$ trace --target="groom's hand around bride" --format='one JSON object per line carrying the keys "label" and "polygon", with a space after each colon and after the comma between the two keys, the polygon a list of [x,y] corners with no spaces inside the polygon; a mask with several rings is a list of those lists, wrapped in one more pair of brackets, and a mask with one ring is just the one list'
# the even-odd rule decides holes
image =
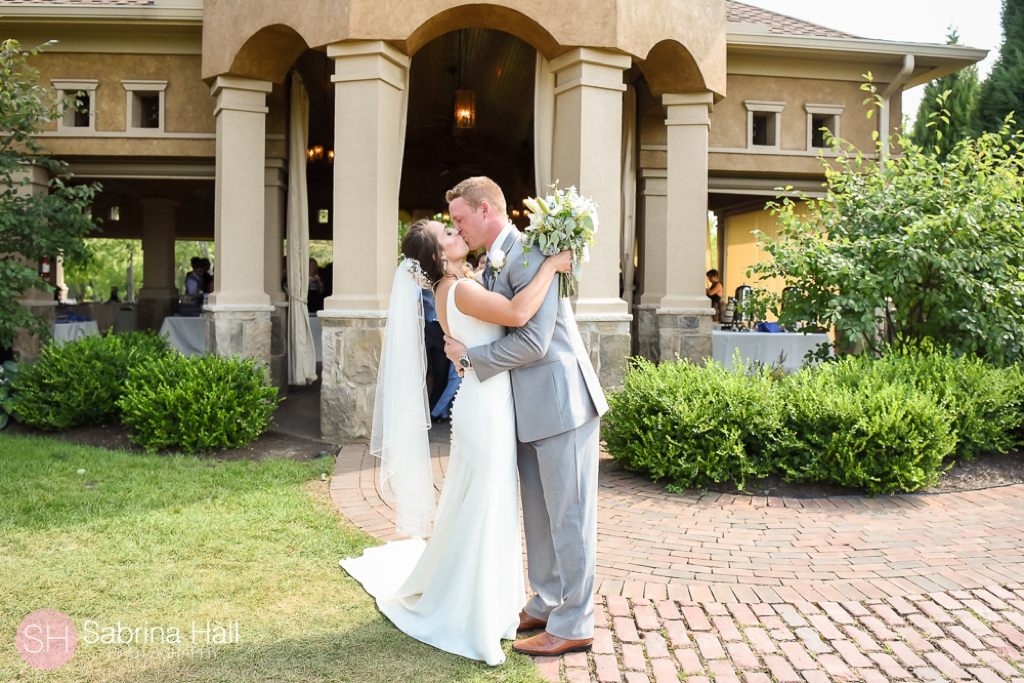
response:
{"label": "groom's hand around bride", "polygon": [[[462,355],[467,349],[464,345],[452,337],[445,335],[445,354],[455,366],[460,377],[464,377],[464,370],[459,362]],[[562,273],[572,272],[573,250],[564,250],[553,256],[548,259],[554,266],[555,272]]]}
{"label": "groom's hand around bride", "polygon": [[460,377],[464,377],[464,371],[459,362],[462,353],[466,351],[466,347],[454,338],[444,335],[445,345],[445,353],[455,366]]}

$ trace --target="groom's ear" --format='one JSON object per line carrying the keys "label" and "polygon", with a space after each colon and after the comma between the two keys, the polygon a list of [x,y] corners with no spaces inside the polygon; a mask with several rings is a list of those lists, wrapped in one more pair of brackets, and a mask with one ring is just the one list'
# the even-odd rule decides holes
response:
{"label": "groom's ear", "polygon": [[488,216],[491,210],[489,203],[485,200],[481,200],[480,205],[480,209],[482,216],[485,220]]}

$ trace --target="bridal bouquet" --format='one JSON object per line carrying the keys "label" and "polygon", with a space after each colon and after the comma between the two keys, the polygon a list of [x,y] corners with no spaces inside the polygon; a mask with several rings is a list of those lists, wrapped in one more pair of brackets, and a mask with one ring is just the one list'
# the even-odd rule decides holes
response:
{"label": "bridal bouquet", "polygon": [[599,223],[596,204],[589,198],[581,197],[574,186],[564,190],[558,188],[557,181],[550,187],[553,193],[545,197],[534,197],[523,201],[529,212],[530,223],[523,235],[524,251],[530,251],[535,244],[545,256],[551,256],[567,249],[573,250],[572,273],[559,273],[559,297],[568,297],[575,294],[577,283],[582,275],[582,264],[589,262],[589,247],[594,244],[594,235],[597,231]]}

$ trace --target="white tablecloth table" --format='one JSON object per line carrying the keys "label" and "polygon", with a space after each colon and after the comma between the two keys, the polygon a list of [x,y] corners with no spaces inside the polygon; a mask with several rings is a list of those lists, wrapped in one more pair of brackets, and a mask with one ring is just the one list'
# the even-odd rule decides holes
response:
{"label": "white tablecloth table", "polygon": [[823,334],[740,332],[713,330],[713,360],[724,363],[730,370],[733,366],[733,357],[738,348],[742,359],[747,362],[757,361],[769,365],[779,364],[780,355],[784,356],[781,368],[790,372],[800,369],[807,353],[816,350],[821,343],[830,343],[829,334]]}
{"label": "white tablecloth table", "polygon": [[84,337],[99,334],[98,325],[96,321],[56,323],[52,326],[52,338],[54,342],[59,345],[69,342],[75,341]]}
{"label": "white tablecloth table", "polygon": [[171,347],[187,357],[201,356],[206,354],[207,346],[207,332],[208,320],[203,317],[190,317],[170,316],[165,318],[159,331],[160,335],[168,335],[168,342]]}
{"label": "white tablecloth table", "polygon": [[309,315],[311,333],[315,350],[315,361],[322,363],[322,329],[320,319],[315,312]]}

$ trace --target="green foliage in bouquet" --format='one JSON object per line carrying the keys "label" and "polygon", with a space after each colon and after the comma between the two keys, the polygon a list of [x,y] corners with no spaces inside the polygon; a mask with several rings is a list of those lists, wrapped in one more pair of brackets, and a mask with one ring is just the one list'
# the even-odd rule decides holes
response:
{"label": "green foliage in bouquet", "polygon": [[523,235],[524,252],[535,246],[547,257],[568,249],[573,251],[572,273],[559,273],[559,297],[567,297],[575,294],[577,285],[582,276],[582,265],[589,262],[589,249],[595,242],[594,238],[599,226],[596,204],[589,198],[580,197],[574,185],[565,190],[559,189],[557,181],[550,186],[553,193],[545,197],[536,197],[524,200],[524,204],[527,208],[530,222]]}

